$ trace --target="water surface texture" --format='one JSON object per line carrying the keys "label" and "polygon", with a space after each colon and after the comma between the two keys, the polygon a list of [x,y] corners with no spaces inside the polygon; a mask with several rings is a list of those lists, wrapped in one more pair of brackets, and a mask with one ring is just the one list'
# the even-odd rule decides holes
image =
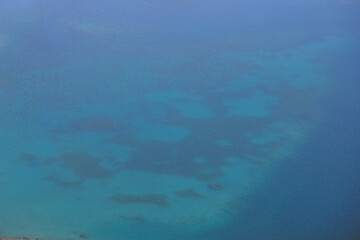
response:
{"label": "water surface texture", "polygon": [[357,240],[360,235],[360,128],[359,82],[360,50],[359,46],[360,2],[355,0],[271,1],[162,0],[86,1],[4,0],[0,5],[0,237],[28,237],[32,239],[159,240]]}

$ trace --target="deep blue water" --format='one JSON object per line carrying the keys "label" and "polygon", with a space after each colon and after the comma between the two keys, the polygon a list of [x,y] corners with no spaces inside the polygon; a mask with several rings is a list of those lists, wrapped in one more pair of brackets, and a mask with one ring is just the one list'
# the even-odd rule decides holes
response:
{"label": "deep blue water", "polygon": [[[343,79],[332,92],[323,100],[322,104],[326,112],[320,127],[314,132],[309,140],[301,146],[295,155],[295,162],[280,168],[279,174],[275,179],[274,187],[285,200],[281,201],[281,210],[279,210],[279,217],[283,222],[287,222],[286,229],[293,231],[290,235],[292,239],[359,239],[360,205],[358,199],[360,195],[359,183],[360,177],[358,170],[360,166],[359,161],[360,152],[359,145],[360,133],[357,122],[360,118],[360,108],[356,103],[360,100],[358,92],[359,86],[359,74],[356,67],[359,63],[359,48],[348,48],[338,55],[336,61],[332,64],[338,77]],[[281,229],[281,225],[276,228]],[[348,64],[339,64],[344,62]]]}
{"label": "deep blue water", "polygon": [[360,73],[360,49],[359,45],[360,3],[352,0],[284,1],[144,1],[33,1],[0,1],[0,193],[0,237],[26,237],[43,239],[146,240],[178,239],[281,240],[357,240],[360,236]]}
{"label": "deep blue water", "polygon": [[347,239],[360,239],[360,206],[359,202],[360,190],[359,186],[360,178],[359,170],[360,166],[359,158],[360,154],[359,144],[360,134],[358,123],[360,116],[360,106],[356,103],[360,102],[359,87],[359,73],[357,69],[360,63],[359,48],[343,48],[330,65],[337,77],[343,79],[332,92],[323,99],[321,104],[325,110],[325,115],[316,131],[312,133],[308,140],[301,145],[291,157],[291,161],[286,162],[274,172],[271,179],[262,190],[253,196],[251,205],[247,211],[234,218],[233,222],[226,227],[212,232],[206,237],[218,239],[320,239],[328,240]]}
{"label": "deep blue water", "polygon": [[[360,167],[359,158],[360,154],[359,145],[360,134],[358,123],[360,116],[360,108],[356,103],[360,101],[359,91],[359,74],[357,70],[359,63],[359,48],[346,48],[340,53],[332,64],[338,77],[343,79],[331,93],[323,100],[322,104],[325,110],[325,116],[317,130],[312,133],[310,138],[291,156],[292,161],[286,163],[275,172],[272,180],[266,188],[254,198],[254,203],[249,213],[251,221],[258,221],[258,218],[265,218],[265,231],[251,232],[250,239],[358,239],[360,235],[360,206],[359,202],[360,190],[359,186],[360,176],[358,171]],[[248,232],[240,230],[240,234],[247,236]],[[264,214],[269,211],[269,208],[273,208],[270,213]],[[247,222],[246,218],[240,221]],[[236,239],[236,234],[231,238]],[[347,64],[339,64],[347,61]]]}

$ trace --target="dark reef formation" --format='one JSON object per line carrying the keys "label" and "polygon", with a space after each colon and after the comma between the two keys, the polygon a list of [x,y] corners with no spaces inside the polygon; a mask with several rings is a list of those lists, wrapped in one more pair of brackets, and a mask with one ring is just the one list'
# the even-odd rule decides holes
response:
{"label": "dark reef formation", "polygon": [[[46,238],[38,238],[24,237],[26,236],[20,237],[1,237],[0,235],[0,240],[59,240],[61,239],[50,238],[52,239]],[[86,239],[90,239],[89,235],[75,231],[74,231],[71,233],[75,236],[72,238],[65,239],[68,240],[73,240]]]}
{"label": "dark reef formation", "polygon": [[112,200],[121,204],[146,204],[155,205],[161,207],[166,207],[170,206],[165,196],[161,194],[153,194],[133,195],[124,195],[118,194],[116,195],[111,197],[111,201]]}
{"label": "dark reef formation", "polygon": [[205,198],[205,196],[195,191],[194,189],[190,188],[189,189],[185,189],[180,191],[177,191],[176,194],[178,197],[186,198],[201,199]]}
{"label": "dark reef formation", "polygon": [[44,240],[46,239],[34,238],[26,237],[12,238],[4,238],[0,237],[0,240]]}
{"label": "dark reef formation", "polygon": [[210,189],[216,191],[222,190],[224,187],[221,183],[213,182],[211,183],[210,183],[206,186]]}

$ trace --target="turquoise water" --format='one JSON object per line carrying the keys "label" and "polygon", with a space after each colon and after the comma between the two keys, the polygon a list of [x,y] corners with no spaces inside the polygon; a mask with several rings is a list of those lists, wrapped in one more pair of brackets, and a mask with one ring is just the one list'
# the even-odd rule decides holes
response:
{"label": "turquoise water", "polygon": [[47,1],[0,1],[0,150],[0,237],[27,237],[45,239],[143,240],[242,239],[246,240],[265,239],[355,239],[360,220],[359,193],[359,127],[360,113],[358,100],[359,33],[356,29],[360,4],[355,1],[270,2],[202,1],[77,1]]}

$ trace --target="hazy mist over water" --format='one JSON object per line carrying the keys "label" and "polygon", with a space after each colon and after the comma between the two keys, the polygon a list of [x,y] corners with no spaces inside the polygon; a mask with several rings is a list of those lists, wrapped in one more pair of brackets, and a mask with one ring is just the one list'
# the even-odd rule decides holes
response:
{"label": "hazy mist over water", "polygon": [[27,237],[31,239],[156,240],[354,240],[360,239],[360,72],[360,49],[359,44],[360,2],[355,0],[271,1],[200,0],[70,1],[19,0],[15,1],[0,1],[0,180],[0,238]]}

